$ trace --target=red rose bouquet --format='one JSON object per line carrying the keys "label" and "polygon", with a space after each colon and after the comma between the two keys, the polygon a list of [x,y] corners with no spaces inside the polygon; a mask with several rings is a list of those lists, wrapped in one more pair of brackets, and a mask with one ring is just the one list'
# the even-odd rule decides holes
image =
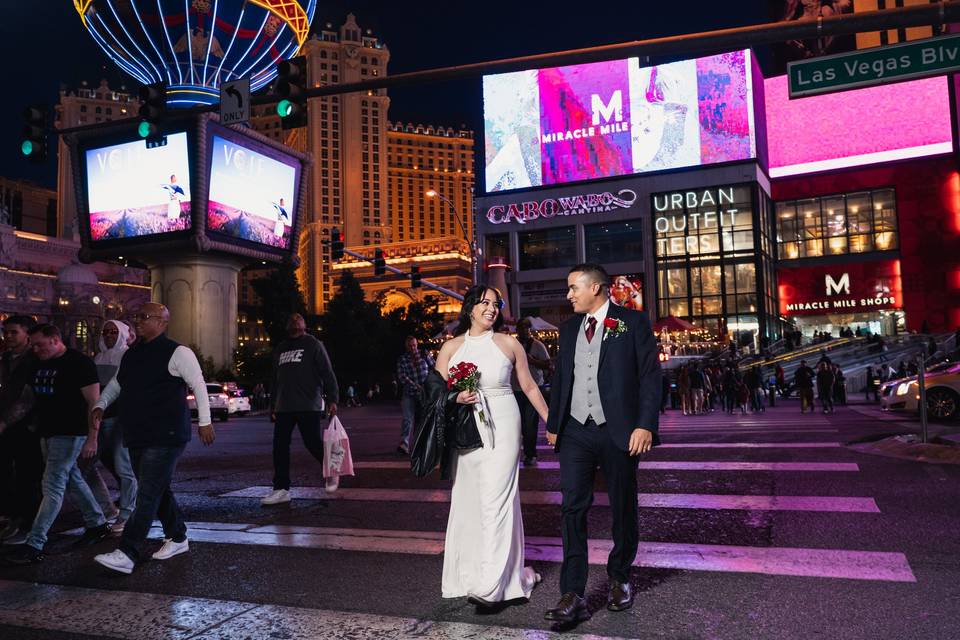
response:
{"label": "red rose bouquet", "polygon": [[[464,361],[457,364],[449,369],[449,376],[447,382],[448,389],[461,391],[478,392],[479,388],[480,371],[474,363]],[[486,419],[482,406],[478,408],[478,414],[482,423],[486,425]]]}

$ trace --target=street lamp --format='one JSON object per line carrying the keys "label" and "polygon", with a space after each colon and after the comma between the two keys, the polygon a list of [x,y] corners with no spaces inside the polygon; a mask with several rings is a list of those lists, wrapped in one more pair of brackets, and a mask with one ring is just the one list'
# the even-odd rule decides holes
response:
{"label": "street lamp", "polygon": [[468,231],[454,203],[434,189],[430,189],[425,192],[426,197],[436,198],[449,205],[457,222],[461,229],[469,245],[471,261],[471,271],[472,283],[476,284],[478,280],[477,267],[477,248],[475,240],[469,236]]}

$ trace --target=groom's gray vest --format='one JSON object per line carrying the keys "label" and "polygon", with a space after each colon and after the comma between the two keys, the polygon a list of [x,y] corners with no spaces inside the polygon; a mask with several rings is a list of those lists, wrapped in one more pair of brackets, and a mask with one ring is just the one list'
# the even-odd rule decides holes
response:
{"label": "groom's gray vest", "polygon": [[574,378],[572,387],[571,406],[571,416],[581,423],[586,423],[587,419],[592,417],[598,425],[606,422],[600,398],[598,382],[598,374],[601,346],[604,333],[602,325],[598,326],[592,341],[588,343],[582,323],[578,333],[574,362]]}

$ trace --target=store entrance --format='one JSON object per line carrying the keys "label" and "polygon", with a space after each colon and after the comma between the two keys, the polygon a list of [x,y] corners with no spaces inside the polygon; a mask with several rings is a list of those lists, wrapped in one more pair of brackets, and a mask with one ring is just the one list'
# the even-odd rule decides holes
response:
{"label": "store entrance", "polygon": [[835,338],[839,337],[841,330],[848,329],[856,334],[858,330],[864,335],[875,335],[890,336],[904,333],[906,329],[905,316],[904,311],[894,310],[884,310],[874,312],[846,314],[829,314],[817,316],[799,316],[791,319],[796,327],[803,335],[806,341],[812,339],[814,335],[826,333]]}

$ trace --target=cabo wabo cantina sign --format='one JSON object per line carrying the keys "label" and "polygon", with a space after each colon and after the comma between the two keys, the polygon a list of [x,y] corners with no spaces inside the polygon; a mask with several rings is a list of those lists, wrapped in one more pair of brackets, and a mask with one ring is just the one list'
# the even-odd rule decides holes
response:
{"label": "cabo wabo cantina sign", "polygon": [[781,268],[777,270],[780,312],[783,316],[811,315],[823,315],[833,313],[854,313],[903,308],[903,302],[899,260],[886,260],[804,268]]}
{"label": "cabo wabo cantina sign", "polygon": [[559,216],[568,216],[610,212],[619,209],[631,209],[638,198],[635,191],[624,188],[615,193],[608,191],[597,193],[580,194],[535,200],[494,205],[488,208],[486,215],[487,220],[493,224],[516,222],[522,224],[541,218],[547,219]]}

